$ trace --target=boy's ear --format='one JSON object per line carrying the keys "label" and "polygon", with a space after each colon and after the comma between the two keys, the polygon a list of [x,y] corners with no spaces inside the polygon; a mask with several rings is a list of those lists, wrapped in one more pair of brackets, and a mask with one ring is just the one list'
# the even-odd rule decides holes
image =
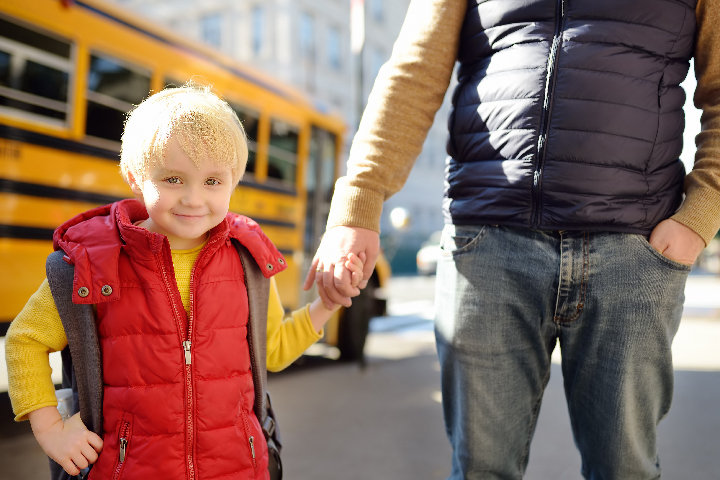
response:
{"label": "boy's ear", "polygon": [[142,198],[143,192],[142,194],[142,189],[139,182],[136,178],[132,172],[128,172],[128,182],[130,187],[133,192],[138,198]]}

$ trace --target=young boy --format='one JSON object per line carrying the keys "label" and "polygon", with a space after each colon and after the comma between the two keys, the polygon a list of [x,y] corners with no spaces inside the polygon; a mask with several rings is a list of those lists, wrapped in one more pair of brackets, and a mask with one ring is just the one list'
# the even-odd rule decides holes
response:
{"label": "young boy", "polygon": [[[254,414],[254,381],[248,341],[248,298],[241,260],[230,239],[237,240],[248,249],[266,278],[286,268],[283,258],[253,220],[228,212],[231,195],[246,166],[247,144],[241,124],[229,106],[205,88],[190,86],[162,91],[148,98],[129,115],[122,140],[121,171],[137,198],[98,208],[77,216],[55,230],[54,245],[65,252],[64,260],[74,266],[73,303],[94,305],[102,364],[103,406],[102,438],[86,428],[78,414],[63,422],[57,410],[47,353],[62,350],[68,343],[47,279],[10,326],[5,342],[10,394],[17,421],[29,418],[35,437],[45,452],[73,476],[92,463],[91,479],[118,478],[267,478],[267,446],[257,418]],[[275,284],[271,279],[267,326],[267,369],[275,371],[285,368],[322,335],[322,327],[339,306],[329,309],[318,299],[285,319]],[[352,255],[346,263],[356,285],[361,280],[362,260]]]}

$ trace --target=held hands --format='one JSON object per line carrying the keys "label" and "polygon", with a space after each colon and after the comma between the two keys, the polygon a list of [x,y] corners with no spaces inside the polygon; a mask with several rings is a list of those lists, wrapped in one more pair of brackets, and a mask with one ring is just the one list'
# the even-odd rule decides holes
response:
{"label": "held hands", "polygon": [[[372,230],[358,227],[336,226],[326,232],[311,265],[303,286],[304,290],[309,290],[313,283],[317,284],[319,294],[324,304],[329,308],[334,304],[338,304],[348,307],[352,304],[351,297],[359,295],[360,289],[365,287],[373,272],[380,249],[379,234]],[[343,263],[350,253],[358,255],[364,254],[362,276],[359,283],[353,284],[350,271],[345,267]]]}
{"label": "held hands", "polygon": [[103,441],[99,436],[87,429],[80,418],[80,414],[75,414],[64,423],[61,418],[56,408],[51,406],[32,411],[29,415],[30,422],[36,439],[47,455],[60,465],[67,473],[73,476],[79,474],[80,470],[97,461],[98,455],[103,449]]}
{"label": "held hands", "polygon": [[659,252],[666,257],[677,262],[688,265],[694,264],[698,256],[705,247],[704,241],[702,237],[690,228],[672,219],[667,219],[657,225],[650,235],[649,243]]}
{"label": "held hands", "polygon": [[[335,311],[340,308],[341,304],[333,304],[329,307],[319,296],[310,306],[310,316],[315,330],[319,332]],[[366,256],[364,252],[357,255],[349,253],[346,260],[341,265],[347,270],[350,276],[350,283],[353,288],[357,288],[358,284],[363,280],[363,266]]]}

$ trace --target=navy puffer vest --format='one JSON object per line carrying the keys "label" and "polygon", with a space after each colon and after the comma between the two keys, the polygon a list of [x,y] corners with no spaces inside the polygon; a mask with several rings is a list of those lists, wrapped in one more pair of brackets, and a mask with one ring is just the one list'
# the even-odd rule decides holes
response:
{"label": "navy puffer vest", "polygon": [[684,90],[679,86],[688,72],[696,27],[694,9],[697,0],[470,0],[460,40],[458,81],[450,117],[444,213],[449,224],[496,224],[552,230],[604,230],[648,234],[656,224],[672,215],[681,202],[684,168],[679,158],[682,148]]}

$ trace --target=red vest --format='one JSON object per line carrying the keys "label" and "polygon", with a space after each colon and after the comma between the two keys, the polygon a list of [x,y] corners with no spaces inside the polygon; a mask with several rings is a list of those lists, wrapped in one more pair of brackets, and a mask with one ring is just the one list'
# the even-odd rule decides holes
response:
{"label": "red vest", "polygon": [[210,231],[209,239],[196,260],[190,283],[191,316],[185,312],[175,280],[169,244],[166,237],[132,224],[148,217],[144,206],[136,200],[125,200],[111,205],[97,208],[72,219],[57,230],[54,244],[64,250],[75,267],[73,302],[97,305],[97,328],[101,348],[104,390],[103,407],[103,450],[90,475],[91,480],[127,478],[178,479],[267,479],[267,447],[258,420],[253,412],[254,400],[253,377],[247,338],[248,302],[241,261],[229,238],[235,238],[249,250],[267,278],[287,266],[278,251],[251,219],[230,213],[222,223]]}

